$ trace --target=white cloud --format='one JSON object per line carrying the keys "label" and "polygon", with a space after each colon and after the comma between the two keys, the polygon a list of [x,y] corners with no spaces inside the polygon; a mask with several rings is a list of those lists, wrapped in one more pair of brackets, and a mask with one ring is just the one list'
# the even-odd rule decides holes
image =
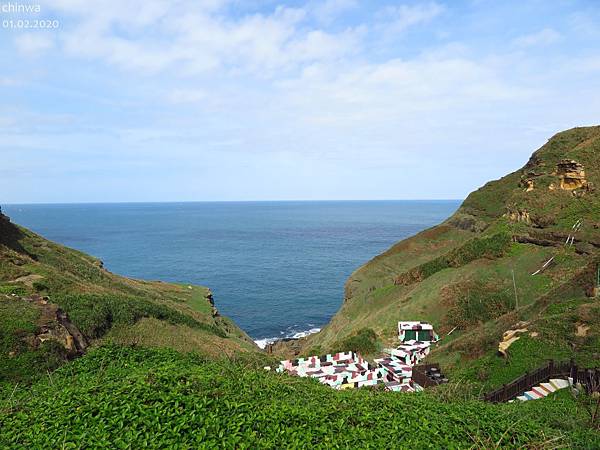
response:
{"label": "white cloud", "polygon": [[207,98],[207,94],[204,90],[196,89],[175,89],[167,94],[166,98],[169,103],[176,104],[196,103],[201,102]]}
{"label": "white cloud", "polygon": [[587,11],[578,11],[573,13],[568,16],[567,21],[569,28],[582,37],[589,39],[598,39],[600,36],[600,30],[599,11],[597,10],[591,9]]}
{"label": "white cloud", "polygon": [[[124,14],[119,3],[113,0],[107,0],[93,8],[86,3],[75,0],[56,0],[50,4],[76,20],[77,26],[62,31],[62,42],[69,55],[88,59],[99,58],[122,69],[150,74],[176,67],[178,74],[193,75],[217,69],[239,72],[252,72],[265,76],[276,70],[292,70],[305,63],[338,57],[356,51],[359,35],[365,31],[362,27],[346,29],[336,34],[309,25],[307,8],[278,7],[269,13],[246,14],[236,18],[219,14],[219,2],[199,3],[183,0],[170,4],[156,0],[133,0],[127,7],[132,11],[140,10],[140,14]],[[340,1],[325,8],[331,12],[344,6]]]}
{"label": "white cloud", "polygon": [[378,15],[385,23],[384,28],[389,33],[400,33],[413,26],[430,21],[439,15],[444,11],[444,7],[436,2],[429,2],[425,3],[420,3],[412,5],[389,6],[380,11]]}
{"label": "white cloud", "polygon": [[40,34],[28,33],[26,34],[21,34],[15,38],[15,45],[17,49],[21,54],[30,55],[35,55],[53,48],[54,46],[54,37],[50,34]]}
{"label": "white cloud", "polygon": [[312,8],[312,13],[320,22],[329,23],[336,19],[341,14],[356,9],[359,5],[357,0],[323,0],[315,2]]}
{"label": "white cloud", "polygon": [[[306,187],[296,171],[276,166],[279,160],[293,161],[288,165],[302,167],[313,181],[328,180],[341,189],[360,191],[363,180],[373,184],[373,196],[410,197],[422,176],[438,169],[440,190],[452,187],[460,179],[466,193],[478,182],[507,171],[498,161],[509,165],[524,158],[549,133],[597,118],[599,61],[593,41],[587,34],[588,48],[577,47],[579,54],[566,54],[562,45],[550,54],[537,46],[561,39],[570,44],[576,33],[568,27],[557,37],[550,21],[542,31],[505,43],[505,17],[490,17],[490,4],[469,19],[454,13],[452,3],[416,2],[397,4],[375,13],[354,1],[294,2],[295,7],[268,7],[276,2],[247,2],[261,7],[253,11],[241,1],[141,0],[97,0],[56,0],[48,2],[63,22],[47,71],[28,72],[15,51],[16,71],[5,72],[12,77],[35,76],[35,88],[66,111],[77,110],[75,124],[40,124],[21,111],[0,110],[1,117],[14,117],[14,124],[0,119],[0,126],[11,127],[8,145],[71,150],[65,165],[94,149],[102,162],[142,156],[156,164],[212,164],[212,186],[223,185],[221,167],[247,175],[249,166],[261,172],[267,185],[273,172]],[[444,164],[457,172],[444,181]],[[256,195],[251,181],[241,194]],[[15,81],[0,79],[0,86],[9,86]],[[398,172],[404,164],[415,170]],[[407,33],[417,27],[426,33]],[[163,148],[173,149],[166,159]],[[521,26],[520,34],[533,29]],[[482,29],[490,34],[480,40]],[[388,170],[389,180],[379,177]],[[374,170],[365,177],[365,167]]]}
{"label": "white cloud", "polygon": [[12,87],[21,85],[22,83],[21,81],[13,78],[5,77],[0,77],[0,87]]}
{"label": "white cloud", "polygon": [[549,28],[545,28],[537,32],[521,36],[513,40],[513,44],[520,47],[527,47],[539,45],[549,45],[557,42],[562,39],[562,35],[554,29]]}

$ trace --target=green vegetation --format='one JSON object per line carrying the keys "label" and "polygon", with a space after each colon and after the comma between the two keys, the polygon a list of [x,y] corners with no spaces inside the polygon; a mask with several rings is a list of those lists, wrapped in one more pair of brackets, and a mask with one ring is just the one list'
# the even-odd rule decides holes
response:
{"label": "green vegetation", "polygon": [[429,261],[414,269],[409,274],[409,278],[420,281],[427,278],[444,269],[461,267],[475,260],[482,258],[499,258],[510,248],[511,236],[507,233],[499,233],[489,237],[479,238],[475,238],[467,242],[461,247],[451,251],[446,255],[441,256]]}
{"label": "green vegetation", "polygon": [[453,303],[449,305],[446,315],[443,322],[447,327],[465,329],[469,328],[471,325],[486,322],[501,316],[507,313],[515,308],[515,298],[511,288],[504,283],[491,283],[485,284],[480,280],[461,284],[457,286],[457,290],[452,293],[452,299]]}
{"label": "green vegetation", "polygon": [[100,338],[114,325],[132,325],[142,318],[155,318],[173,324],[182,324],[192,328],[203,329],[223,338],[227,337],[224,331],[214,325],[209,325],[164,305],[151,302],[138,297],[89,294],[58,295],[55,300],[69,315],[71,319],[85,335],[91,338]]}
{"label": "green vegetation", "polygon": [[363,356],[372,355],[381,350],[376,333],[372,329],[366,328],[357,332],[356,334],[334,344],[334,352],[340,352],[347,351],[350,349],[363,355]]}
{"label": "green vegetation", "polygon": [[566,395],[540,401],[534,406],[523,404],[492,405],[475,401],[443,402],[432,394],[392,394],[370,389],[337,392],[310,379],[301,379],[265,372],[250,360],[207,361],[193,354],[183,355],[167,350],[147,350],[111,346],[99,349],[48,376],[29,389],[7,387],[0,402],[0,447],[44,448],[59,446],[63,448],[98,447],[198,448],[203,447],[246,448],[329,448],[333,447],[354,448],[491,448],[497,445],[507,448],[595,448],[598,435],[584,427],[585,412],[574,409],[574,401]]}
{"label": "green vegetation", "polygon": [[0,294],[10,295],[14,294],[15,295],[24,295],[26,294],[26,290],[23,286],[16,284],[0,284]]}

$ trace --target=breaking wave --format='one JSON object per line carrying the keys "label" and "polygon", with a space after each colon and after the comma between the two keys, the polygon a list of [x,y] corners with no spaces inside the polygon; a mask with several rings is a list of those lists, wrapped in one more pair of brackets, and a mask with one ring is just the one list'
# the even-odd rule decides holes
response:
{"label": "breaking wave", "polygon": [[281,332],[282,336],[268,338],[258,339],[254,341],[260,349],[264,349],[267,345],[283,339],[297,339],[302,338],[321,331],[321,328],[310,328],[309,330],[301,331],[292,331],[287,333]]}

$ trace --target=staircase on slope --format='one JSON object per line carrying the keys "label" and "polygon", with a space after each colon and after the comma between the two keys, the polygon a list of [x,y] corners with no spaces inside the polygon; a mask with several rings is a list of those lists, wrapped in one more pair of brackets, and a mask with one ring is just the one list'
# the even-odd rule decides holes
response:
{"label": "staircase on slope", "polygon": [[[557,391],[571,386],[571,380],[569,379],[553,378],[548,381],[533,387],[529,390],[524,392],[523,394],[516,397],[517,400],[522,401],[536,400],[547,396]],[[511,400],[508,402],[512,402],[515,400]]]}

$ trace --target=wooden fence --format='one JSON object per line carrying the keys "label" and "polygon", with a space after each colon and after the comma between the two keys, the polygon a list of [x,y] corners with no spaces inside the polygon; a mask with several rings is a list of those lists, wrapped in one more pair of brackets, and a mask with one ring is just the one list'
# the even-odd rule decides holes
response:
{"label": "wooden fence", "polygon": [[573,384],[578,383],[582,384],[588,393],[600,391],[600,368],[586,369],[579,369],[573,360],[566,362],[557,362],[550,360],[547,364],[533,371],[526,373],[512,382],[484,395],[483,400],[495,403],[505,402],[513,399],[541,383],[549,381],[552,378],[565,378],[569,377],[573,379]]}
{"label": "wooden fence", "polygon": [[412,380],[424,388],[434,387],[439,385],[441,383],[439,381],[429,378],[426,373],[432,368],[434,368],[440,371],[440,366],[436,363],[434,364],[421,364],[413,367],[412,376]]}

